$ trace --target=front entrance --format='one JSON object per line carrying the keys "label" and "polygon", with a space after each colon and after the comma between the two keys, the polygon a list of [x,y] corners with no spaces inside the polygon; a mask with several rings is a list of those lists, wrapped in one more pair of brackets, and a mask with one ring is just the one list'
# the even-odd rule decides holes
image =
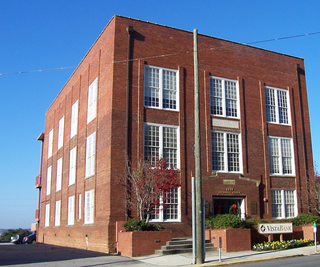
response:
{"label": "front entrance", "polygon": [[230,197],[213,197],[213,215],[222,214],[229,214],[229,213],[238,215],[241,219],[245,219],[244,200],[244,198]]}

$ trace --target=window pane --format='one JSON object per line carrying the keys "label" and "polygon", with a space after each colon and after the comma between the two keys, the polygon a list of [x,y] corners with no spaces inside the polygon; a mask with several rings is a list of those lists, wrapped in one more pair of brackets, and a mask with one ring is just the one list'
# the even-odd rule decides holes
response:
{"label": "window pane", "polygon": [[274,91],[275,90],[268,88],[265,89],[266,105],[266,109],[267,121],[270,122],[276,122],[276,103]]}
{"label": "window pane", "polygon": [[158,107],[159,107],[159,69],[155,68],[148,67],[146,68],[145,69],[145,106]]}
{"label": "window pane", "polygon": [[179,213],[178,215],[179,209],[178,211],[179,205],[179,199],[178,188],[174,188],[176,189],[173,189],[169,192],[166,193],[166,197],[164,207],[164,220],[174,220],[178,219]]}
{"label": "window pane", "polygon": [[292,166],[292,159],[291,144],[291,140],[286,139],[282,139],[281,142],[282,156],[282,160],[283,174],[291,174],[293,173]]}
{"label": "window pane", "polygon": [[272,208],[272,217],[275,218],[281,218],[282,216],[282,207],[281,194],[281,190],[271,190],[271,194]]}
{"label": "window pane", "polygon": [[157,126],[149,125],[145,125],[144,144],[144,159],[149,161],[153,164],[155,164],[157,159],[159,158],[159,150],[160,146],[159,139],[159,127]]}
{"label": "window pane", "polygon": [[288,116],[287,92],[279,90],[277,93],[278,95],[279,114],[279,123],[287,124],[289,123]]}
{"label": "window pane", "polygon": [[169,165],[170,166],[177,167],[177,132],[175,128],[163,127],[163,156],[166,161]]}
{"label": "window pane", "polygon": [[236,86],[236,82],[226,81],[225,81],[226,107],[226,116],[237,117],[237,95]]}
{"label": "window pane", "polygon": [[285,214],[286,218],[294,217],[295,216],[294,211],[295,204],[294,195],[294,191],[292,190],[286,190],[284,191],[285,199]]}
{"label": "window pane", "polygon": [[224,169],[224,137],[223,133],[215,132],[213,132],[212,135],[212,169],[216,171],[223,171]]}
{"label": "window pane", "polygon": [[163,70],[163,108],[174,109],[176,109],[176,72],[173,71]]}
{"label": "window pane", "polygon": [[269,157],[270,173],[278,173],[280,172],[279,163],[279,154],[278,139],[274,138],[270,138],[269,141]]}
{"label": "window pane", "polygon": [[210,95],[211,113],[213,115],[223,115],[223,111],[222,86],[222,81],[218,79],[211,78],[210,81]]}
{"label": "window pane", "polygon": [[236,172],[240,171],[239,154],[240,156],[239,145],[239,136],[235,134],[227,134],[227,140],[228,158],[228,171],[232,172]]}

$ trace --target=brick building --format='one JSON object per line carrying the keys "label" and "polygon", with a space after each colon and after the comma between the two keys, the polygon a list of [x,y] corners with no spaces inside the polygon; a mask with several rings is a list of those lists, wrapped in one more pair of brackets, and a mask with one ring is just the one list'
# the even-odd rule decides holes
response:
{"label": "brick building", "polygon": [[[125,194],[116,177],[124,175],[126,152],[131,156],[133,167],[143,158],[154,159],[154,155],[162,155],[172,165],[180,169],[181,187],[174,190],[170,204],[153,215],[152,221],[163,223],[166,228],[173,229],[176,236],[191,236],[191,178],[194,173],[194,96],[193,33],[160,25],[119,16],[114,16],[93,45],[46,112],[44,133],[37,138],[42,141],[41,173],[37,178],[37,187],[41,189],[39,195],[39,210],[35,213],[38,221],[38,242],[109,252],[115,251],[115,222],[126,220]],[[203,196],[206,202],[206,215],[227,213],[234,203],[242,218],[290,218],[307,211],[305,204],[308,174],[313,171],[313,164],[306,84],[303,59],[203,35],[198,35],[199,67],[201,149]],[[137,216],[133,209],[130,216]]]}

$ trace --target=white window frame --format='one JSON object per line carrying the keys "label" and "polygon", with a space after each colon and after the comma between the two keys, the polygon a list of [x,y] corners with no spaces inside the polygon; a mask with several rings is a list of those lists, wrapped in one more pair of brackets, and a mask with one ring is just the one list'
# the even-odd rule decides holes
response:
{"label": "white window frame", "polygon": [[53,129],[49,132],[48,145],[48,157],[49,159],[52,155],[53,147]]}
{"label": "white window frame", "polygon": [[90,190],[85,192],[85,202],[84,213],[85,211],[84,218],[84,223],[87,224],[93,224],[94,222],[94,189]]}
{"label": "white window frame", "polygon": [[[295,172],[294,155],[293,141],[292,138],[276,137],[272,136],[268,136],[268,145],[269,163],[269,167],[270,175],[294,176],[295,176]],[[284,140],[285,141],[289,141],[290,142],[291,156],[285,155],[284,154],[282,145]],[[291,163],[292,173],[284,173],[284,167],[283,160],[290,158],[291,158],[290,165]],[[278,152],[275,156],[272,152],[271,143],[271,139],[275,140],[277,143]],[[279,172],[273,172],[272,169],[274,165],[274,163],[277,164],[278,168],[279,168]],[[278,156],[278,160],[277,162],[275,161]]]}
{"label": "white window frame", "polygon": [[64,134],[64,115],[59,121],[58,137],[58,149],[59,149],[63,146]]}
{"label": "white window frame", "polygon": [[[282,124],[285,125],[291,125],[290,106],[289,91],[284,89],[275,88],[267,86],[265,86],[265,95],[266,115],[266,119],[268,123]],[[282,107],[279,98],[279,93],[285,93],[286,97],[286,100],[284,104],[287,107]],[[281,114],[280,109],[286,110],[286,116],[287,122],[283,122],[281,118]],[[269,103],[272,102],[268,97],[268,95],[267,91],[269,90],[274,92],[273,98],[274,96],[274,103]],[[274,110],[274,119],[272,115],[269,114],[273,113],[270,111],[273,106]]]}
{"label": "white window frame", "polygon": [[[166,161],[169,165],[173,165],[174,168],[180,168],[180,140],[179,127],[177,126],[149,123],[144,123],[144,159],[149,161],[153,164],[155,164],[156,160],[162,157],[166,159]],[[158,129],[159,135],[159,139],[155,141],[155,137],[152,137],[151,140],[147,138],[147,135],[149,127],[153,127]],[[165,145],[165,135],[166,131],[171,131],[173,129],[176,135],[176,139],[173,143],[170,139]],[[176,151],[176,155],[172,155],[172,151]],[[172,156],[166,156],[170,154]]]}
{"label": "white window frame", "polygon": [[47,169],[47,178],[46,191],[46,195],[50,195],[51,191],[51,184],[52,170],[52,166],[49,166]]}
{"label": "white window frame", "polygon": [[46,204],[45,209],[45,218],[44,227],[49,227],[50,223],[50,204]]}
{"label": "white window frame", "polygon": [[[159,67],[147,65],[145,65],[144,82],[144,106],[146,107],[162,109],[179,111],[179,71],[177,70]],[[169,73],[174,74],[174,79],[173,84],[170,84],[171,88],[165,88],[165,73]],[[168,107],[165,105],[171,105],[165,103],[165,92],[168,92],[167,95],[171,96],[175,94],[175,99],[174,96],[171,100],[175,101],[175,107]],[[158,98],[158,105],[148,104],[146,98],[150,97]],[[155,76],[156,84],[151,84],[150,83],[150,71],[157,72],[159,73],[153,73],[153,76]],[[155,91],[158,91],[158,97],[156,97]],[[171,75],[169,81],[172,77]],[[166,99],[169,100],[171,99]],[[154,79],[153,82],[154,83]]]}
{"label": "white window frame", "polygon": [[61,200],[57,200],[59,201],[56,201],[55,210],[55,226],[60,226],[61,208]]}
{"label": "white window frame", "polygon": [[172,219],[169,218],[169,220],[165,215],[167,210],[168,211],[169,210],[170,202],[173,199],[171,198],[167,199],[167,203],[164,205],[167,205],[167,207],[164,207],[163,204],[163,199],[160,199],[160,206],[156,206],[154,209],[154,210],[153,214],[152,212],[149,221],[152,222],[180,222],[181,220],[181,188],[179,187],[172,190],[176,190],[177,198],[176,196],[177,202],[178,203],[172,203],[173,206],[177,205],[174,208],[175,211],[176,209],[176,218]]}
{"label": "white window frame", "polygon": [[76,179],[76,170],[77,152],[77,147],[75,146],[74,148],[70,150],[70,156],[69,177],[69,186],[75,183]]}
{"label": "white window frame", "polygon": [[78,101],[77,99],[73,105],[72,104],[71,115],[71,123],[70,138],[71,138],[77,134],[78,122]]}
{"label": "white window frame", "polygon": [[87,120],[87,124],[91,122],[96,116],[97,108],[97,94],[98,78],[96,78],[90,85],[88,89],[88,101]]}
{"label": "white window frame", "polygon": [[61,190],[62,180],[62,168],[63,160],[62,160],[63,158],[62,157],[57,160],[57,168],[56,185],[56,191],[60,191]]}
{"label": "white window frame", "polygon": [[81,220],[82,216],[82,194],[79,194],[78,199],[78,219]]}
{"label": "white window frame", "polygon": [[[236,132],[231,132],[217,131],[213,130],[212,132],[211,130],[211,142],[212,168],[212,172],[236,173],[241,173],[243,172],[242,151],[242,147],[241,134]],[[227,141],[228,135],[234,135],[238,136],[238,149],[239,151],[234,153],[234,154],[238,154],[239,166],[239,170],[235,171],[229,171],[228,156],[229,156],[228,147],[228,143]],[[213,136],[216,133],[221,134],[223,138],[223,143],[219,150],[214,149],[214,145]],[[218,164],[222,166],[222,169],[214,169],[214,158],[214,153],[220,153],[222,156],[223,161],[221,165],[220,163]]]}
{"label": "white window frame", "polygon": [[[231,118],[240,118],[239,89],[238,81],[236,80],[227,79],[213,76],[210,76],[209,80],[209,84],[210,90],[209,89],[210,99],[210,112],[212,116],[226,117]],[[227,97],[227,84],[230,83],[235,84],[235,88],[236,92],[235,95],[236,99],[232,98],[233,99]],[[212,85],[215,80],[221,82],[221,95],[214,94],[213,91]],[[234,101],[236,102],[235,107],[232,107],[235,109],[236,115],[228,115],[228,101]],[[214,103],[218,102],[219,100],[220,102],[221,108],[220,112],[214,111],[215,107]]]}
{"label": "white window frame", "polygon": [[70,225],[74,225],[75,209],[75,196],[73,195],[68,198],[68,220],[67,224]]}
{"label": "white window frame", "polygon": [[95,171],[95,163],[96,145],[96,131],[89,136],[87,137],[86,148],[86,178],[90,177],[90,176],[94,175]]}
{"label": "white window frame", "polygon": [[[272,214],[272,218],[277,219],[282,219],[293,218],[297,216],[298,214],[297,201],[296,190],[292,189],[271,189],[271,202]],[[293,195],[292,196],[293,203],[288,203],[288,201],[286,193],[289,193]],[[275,198],[276,193],[278,196],[276,200]]]}

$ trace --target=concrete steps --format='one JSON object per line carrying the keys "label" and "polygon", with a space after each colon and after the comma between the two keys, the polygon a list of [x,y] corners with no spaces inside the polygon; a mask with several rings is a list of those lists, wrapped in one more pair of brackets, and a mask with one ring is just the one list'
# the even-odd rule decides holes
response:
{"label": "concrete steps", "polygon": [[[186,238],[173,238],[172,241],[167,241],[166,245],[165,246],[161,246],[161,249],[155,251],[155,254],[160,255],[178,254],[183,253],[192,253],[192,239],[193,238],[190,237]],[[217,248],[208,240],[206,240],[206,251],[217,251]]]}

